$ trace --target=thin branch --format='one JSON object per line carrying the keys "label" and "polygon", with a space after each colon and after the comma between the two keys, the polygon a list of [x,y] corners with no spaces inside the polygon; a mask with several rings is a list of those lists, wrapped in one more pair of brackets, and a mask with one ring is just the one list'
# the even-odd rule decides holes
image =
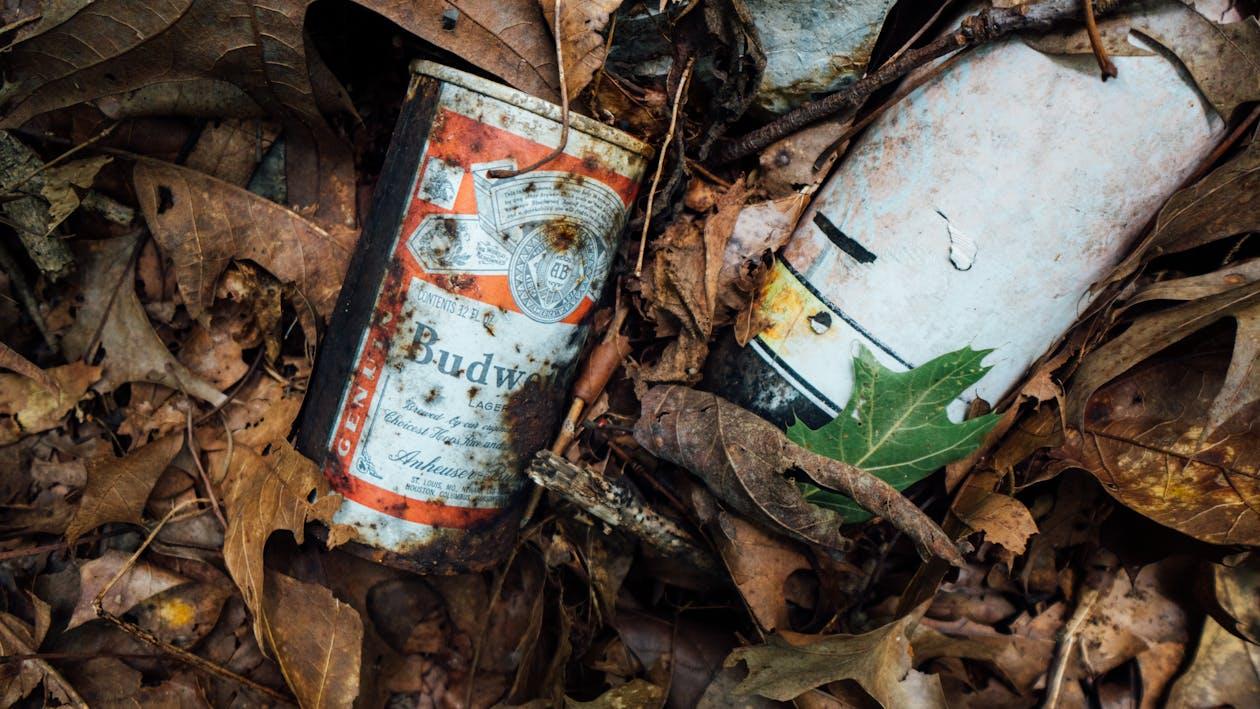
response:
{"label": "thin branch", "polygon": [[109,591],[134,565],[140,556],[151,544],[163,527],[184,507],[209,501],[203,498],[194,498],[174,505],[156,525],[136,551],[93,599],[91,605],[97,616],[106,619],[124,631],[158,648],[184,663],[220,678],[240,684],[256,691],[276,701],[288,704],[292,701],[288,696],[179,647],[160,639],[147,630],[123,619],[104,609],[103,600]]}
{"label": "thin branch", "polygon": [[678,114],[680,110],[682,96],[687,85],[695,62],[694,56],[688,60],[681,77],[675,93],[668,130],[661,147],[655,172],[649,191],[634,274],[636,278],[641,276],[649,229],[651,222],[654,199],[662,174],[669,146],[672,141],[676,131]]}

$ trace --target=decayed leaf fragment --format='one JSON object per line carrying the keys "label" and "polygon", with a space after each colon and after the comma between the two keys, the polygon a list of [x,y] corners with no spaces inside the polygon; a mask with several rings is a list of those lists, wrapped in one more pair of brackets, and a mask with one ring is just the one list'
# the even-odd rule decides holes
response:
{"label": "decayed leaf fragment", "polygon": [[0,372],[0,446],[12,443],[27,435],[56,427],[64,416],[75,407],[90,386],[100,378],[102,368],[78,362],[38,372],[51,381],[52,386],[48,387],[25,375]]}
{"label": "decayed leaf fragment", "polygon": [[359,692],[360,656],[363,638],[363,624],[358,612],[351,606],[335,598],[330,590],[317,584],[307,583],[269,570],[266,574],[264,626],[267,638],[289,686],[303,708],[352,707]]}
{"label": "decayed leaf fragment", "polygon": [[946,707],[938,677],[915,671],[912,667],[913,652],[908,637],[915,629],[927,608],[925,603],[908,615],[889,624],[860,635],[812,636],[780,631],[764,645],[736,649],[726,660],[727,667],[744,660],[750,673],[735,690],[740,693],[754,693],[781,701],[790,701],[812,689],[834,681],[853,679],[884,707]]}
{"label": "decayed leaf fragment", "polygon": [[225,485],[226,492],[224,502],[228,524],[223,549],[225,565],[254,616],[254,632],[260,644],[265,644],[269,638],[264,601],[266,578],[263,563],[263,551],[267,540],[273,532],[283,530],[292,532],[297,542],[302,544],[306,522],[317,520],[329,523],[341,500],[339,495],[329,494],[329,485],[315,464],[304,457],[282,439],[273,443],[269,454],[261,456],[246,448],[236,447],[229,464]]}
{"label": "decayed leaf fragment", "polygon": [[927,516],[889,484],[849,464],[826,458],[790,442],[776,426],[717,396],[674,384],[651,388],[642,399],[642,414],[635,426],[634,438],[654,455],[681,466],[700,477],[717,496],[740,513],[811,544],[834,549],[844,549],[851,545],[838,531],[843,519],[834,512],[809,503],[785,474],[798,469],[818,483],[844,492],[863,506],[884,517],[913,540],[922,550],[961,566],[962,557],[947,535]]}
{"label": "decayed leaf fragment", "polygon": [[1085,405],[1081,429],[1056,453],[1096,476],[1110,496],[1151,519],[1208,543],[1260,545],[1260,439],[1254,434],[1254,419],[1260,412],[1260,404],[1253,404],[1211,431],[1206,430],[1207,415],[1222,381],[1223,361],[1211,353],[1146,364],[1099,390]]}
{"label": "decayed leaf fragment", "polygon": [[553,33],[562,44],[567,92],[570,99],[577,97],[604,63],[606,52],[606,39],[600,34],[608,24],[610,16],[621,5],[623,0],[571,0],[561,3],[561,16],[558,29],[555,17],[555,0],[537,0]]}
{"label": "decayed leaf fragment", "polygon": [[77,510],[66,531],[67,540],[72,543],[84,533],[106,523],[115,522],[137,524],[141,522],[145,504],[159,478],[183,446],[183,435],[172,434],[141,447],[120,459],[110,455],[86,461],[87,483]]}
{"label": "decayed leaf fragment", "polygon": [[236,186],[179,166],[151,161],[139,161],[134,168],[134,180],[138,199],[146,220],[160,246],[174,259],[176,276],[189,313],[209,326],[207,310],[213,301],[217,280],[232,259],[248,259],[257,262],[282,280],[294,282],[320,316],[329,314],[335,302],[354,241],[355,233],[344,229],[326,230],[301,215]]}
{"label": "decayed leaf fragment", "polygon": [[225,402],[225,396],[212,386],[187,370],[170,352],[154,330],[135,290],[135,253],[139,235],[127,235],[85,244],[79,256],[83,265],[83,302],[76,314],[75,322],[62,340],[67,357],[83,358],[89,347],[98,344],[105,349],[102,383],[97,387],[109,391],[127,382],[146,381],[160,384],[196,397],[217,406]]}
{"label": "decayed leaf fragment", "polygon": [[955,500],[952,509],[962,522],[975,532],[984,532],[986,541],[1000,545],[1016,555],[1023,554],[1026,549],[1028,539],[1039,530],[1028,508],[1016,498],[994,491],[999,482],[998,476],[990,472],[970,476]]}

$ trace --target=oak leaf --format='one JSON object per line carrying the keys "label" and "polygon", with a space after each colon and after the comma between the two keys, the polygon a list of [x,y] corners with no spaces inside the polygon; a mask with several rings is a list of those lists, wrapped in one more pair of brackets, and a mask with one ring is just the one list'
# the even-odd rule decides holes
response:
{"label": "oak leaf", "polygon": [[937,677],[915,671],[912,667],[913,650],[908,637],[915,629],[927,608],[925,603],[908,615],[889,624],[860,635],[814,636],[785,632],[770,637],[766,644],[736,649],[726,660],[727,667],[744,660],[748,667],[748,675],[736,689],[736,693],[752,693],[782,701],[790,701],[810,690],[828,683],[847,679],[855,681],[884,707],[945,707],[940,681]]}
{"label": "oak leaf", "polygon": [[90,459],[86,462],[87,482],[80,504],[66,531],[67,540],[72,543],[82,534],[103,524],[113,522],[139,524],[149,495],[159,478],[183,446],[183,435],[172,434],[141,447],[120,459],[111,455]]}
{"label": "oak leaf", "polygon": [[218,279],[232,259],[251,259],[283,280],[294,282],[319,315],[327,315],[334,305],[354,242],[354,234],[345,229],[326,230],[299,214],[234,185],[179,166],[146,160],[136,163],[133,175],[139,204],[157,242],[174,261],[177,280],[190,314],[209,326],[208,312]]}
{"label": "oak leaf", "polygon": [[1185,707],[1249,706],[1254,704],[1260,690],[1260,646],[1249,643],[1231,634],[1210,617],[1205,622],[1194,659],[1184,673],[1174,684],[1168,699],[1168,706]]}
{"label": "oak leaf", "polygon": [[223,549],[225,565],[254,616],[254,632],[261,646],[268,638],[265,599],[266,576],[263,564],[263,551],[269,537],[275,531],[290,531],[299,544],[303,542],[305,523],[317,520],[329,523],[341,502],[340,495],[329,494],[330,486],[315,464],[304,457],[283,440],[272,443],[270,452],[263,457],[246,448],[236,447],[231,457],[225,482],[225,508],[228,524]]}
{"label": "oak leaf", "polygon": [[[854,387],[848,403],[834,420],[813,430],[798,420],[786,430],[789,439],[805,448],[865,470],[900,491],[928,476],[944,465],[972,453],[999,420],[998,414],[986,414],[955,424],[947,415],[947,407],[989,370],[981,364],[991,350],[975,350],[969,347],[939,356],[911,370],[899,373],[883,366],[868,349],[862,346],[853,361]],[[840,512],[848,522],[862,521],[870,515],[839,495],[805,485],[806,498]]]}
{"label": "oak leaf", "polygon": [[268,643],[290,688],[303,708],[352,707],[359,692],[360,655],[363,641],[363,624],[358,612],[351,606],[335,598],[330,590],[317,584],[307,583],[269,570],[266,575],[264,627]]}
{"label": "oak leaf", "polygon": [[67,357],[83,359],[89,347],[98,343],[105,351],[102,382],[97,387],[108,391],[128,382],[145,381],[160,384],[196,397],[218,407],[227,398],[211,385],[187,370],[170,352],[154,330],[135,290],[135,253],[139,235],[127,235],[109,239],[86,243],[79,255],[83,268],[83,301],[76,314],[75,321],[62,340]]}

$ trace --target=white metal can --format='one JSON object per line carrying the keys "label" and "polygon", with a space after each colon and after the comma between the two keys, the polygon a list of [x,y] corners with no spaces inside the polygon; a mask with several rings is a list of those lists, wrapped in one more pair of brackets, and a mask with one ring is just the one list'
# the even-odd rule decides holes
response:
{"label": "white metal can", "polygon": [[[710,380],[727,395],[784,424],[796,416],[814,424],[836,417],[852,391],[852,367],[848,362],[859,342],[887,367],[902,371],[962,347],[992,348],[991,369],[970,394],[995,402],[1062,334],[1090,301],[1090,288],[1114,264],[1143,225],[1223,135],[1223,123],[1176,62],[1162,52],[1114,58],[1120,77],[1102,83],[1092,56],[1048,56],[1013,38],[980,48],[900,102],[872,125],[819,193],[777,263],[757,308],[772,324],[741,353],[724,346]],[[959,400],[951,412],[957,419],[965,406]],[[730,372],[739,370],[742,382],[732,385]]]}
{"label": "white metal can", "polygon": [[299,448],[324,463],[325,473],[345,500],[334,521],[356,529],[362,554],[421,572],[476,569],[495,562],[510,550],[521,511],[524,463],[553,436],[572,366],[580,351],[650,148],[631,137],[583,116],[572,116],[565,150],[532,172],[497,178],[492,171],[527,166],[546,156],[561,139],[560,107],[437,63],[420,62],[400,118],[364,235],[358,245],[317,368],[299,432]]}

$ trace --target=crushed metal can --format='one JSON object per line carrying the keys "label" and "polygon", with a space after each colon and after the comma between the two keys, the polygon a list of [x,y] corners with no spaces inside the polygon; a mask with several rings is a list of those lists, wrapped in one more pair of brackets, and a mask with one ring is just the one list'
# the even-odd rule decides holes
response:
{"label": "crushed metal can", "polygon": [[[995,350],[985,360],[992,368],[965,397],[997,402],[1071,325],[1090,302],[1091,288],[1121,257],[1138,232],[1223,136],[1225,125],[1175,59],[1135,34],[1129,38],[1147,53],[1114,57],[1120,77],[1102,82],[1092,55],[1050,56],[1014,37],[976,50],[887,111],[861,137],[803,215],[759,297],[756,313],[771,325],[742,349],[728,336],[708,359],[706,386],[784,426],[798,417],[813,427],[834,419],[852,394],[852,358],[859,343],[887,368],[902,372],[965,346]],[[967,404],[961,398],[950,407],[950,416],[959,421]],[[1169,14],[1167,23],[1186,31],[1184,16]]]}
{"label": "crushed metal can", "polygon": [[565,151],[537,169],[511,177],[492,177],[493,170],[515,170],[545,157],[561,139],[561,108],[538,98],[436,63],[417,62],[369,215],[318,358],[298,432],[298,449],[318,462],[344,502],[333,520],[357,531],[350,550],[380,562],[426,574],[485,569],[511,550],[526,497],[524,467],[531,455],[548,444],[562,412],[563,399],[651,148],[630,136],[583,116],[572,115]]}

